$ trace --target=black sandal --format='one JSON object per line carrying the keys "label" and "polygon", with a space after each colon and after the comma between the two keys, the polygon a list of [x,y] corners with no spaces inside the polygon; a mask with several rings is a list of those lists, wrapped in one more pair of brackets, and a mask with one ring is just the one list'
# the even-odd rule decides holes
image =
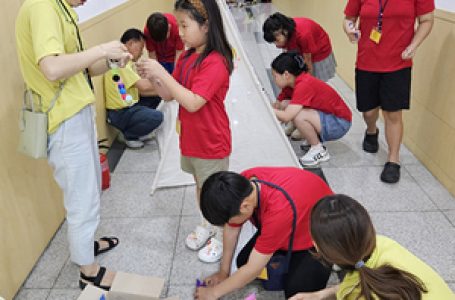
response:
{"label": "black sandal", "polygon": [[[106,271],[106,267],[100,267],[98,272],[96,276],[92,277],[87,276],[81,272],[80,271],[80,275],[79,286],[82,291],[89,283],[92,283],[94,287],[95,286],[107,291],[109,291],[111,287],[109,286],[102,286],[101,283]],[[82,280],[88,281],[87,282],[87,283],[83,281]]]}
{"label": "black sandal", "polygon": [[103,237],[98,240],[102,241],[106,241],[108,243],[108,247],[101,249],[100,248],[100,243],[97,241],[94,242],[94,255],[97,256],[108,251],[109,251],[114,248],[119,244],[119,239],[116,237],[110,236],[112,237]]}

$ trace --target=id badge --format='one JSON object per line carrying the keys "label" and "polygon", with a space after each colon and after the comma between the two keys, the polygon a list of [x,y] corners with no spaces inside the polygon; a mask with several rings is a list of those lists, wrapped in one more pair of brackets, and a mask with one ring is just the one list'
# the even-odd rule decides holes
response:
{"label": "id badge", "polygon": [[181,123],[179,119],[177,117],[176,122],[176,131],[179,136],[180,136],[181,130]]}
{"label": "id badge", "polygon": [[268,277],[267,268],[263,268],[263,269],[260,274],[259,274],[257,278],[260,279],[264,280],[268,280]]}
{"label": "id badge", "polygon": [[373,28],[370,34],[370,40],[371,40],[377,44],[379,44],[379,43],[381,39],[382,34],[377,28]]}

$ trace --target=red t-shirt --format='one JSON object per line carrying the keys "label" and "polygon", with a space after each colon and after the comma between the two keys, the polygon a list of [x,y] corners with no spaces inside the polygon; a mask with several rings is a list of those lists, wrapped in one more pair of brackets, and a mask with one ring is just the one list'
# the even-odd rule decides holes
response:
{"label": "red t-shirt", "polygon": [[[310,233],[310,215],[312,207],[322,198],[333,193],[328,185],[318,176],[308,171],[297,168],[289,167],[257,167],[245,171],[240,174],[249,179],[253,177],[272,183],[281,187],[289,194],[295,204],[297,212],[297,224],[294,238],[293,251],[310,249],[313,245]],[[255,250],[263,254],[271,254],[278,250],[287,250],[292,231],[293,213],[292,209],[288,201],[282,192],[264,184],[260,184],[260,203],[258,217],[261,227],[261,233],[256,241]],[[254,222],[253,217],[250,221]]]}
{"label": "red t-shirt", "polygon": [[304,18],[294,18],[296,25],[294,33],[289,39],[284,48],[288,50],[296,50],[303,55],[305,53],[311,53],[313,62],[318,62],[323,60],[329,56],[332,52],[332,48],[328,34],[324,30],[319,24],[310,19]]}
{"label": "red t-shirt", "polygon": [[231,134],[229,120],[225,109],[224,102],[229,86],[229,71],[227,67],[225,58],[217,52],[213,51],[197,67],[195,64],[199,54],[193,52],[187,57],[188,51],[184,51],[178,60],[173,75],[178,82],[207,101],[198,111],[191,113],[181,106],[179,108],[179,119],[181,123],[180,140],[180,147],[182,155],[192,157],[207,159],[221,159],[230,155],[231,151]]}
{"label": "red t-shirt", "polygon": [[373,28],[377,26],[378,16],[380,7],[379,0],[349,0],[345,9],[345,15],[349,17],[359,17],[361,36],[358,43],[358,47],[356,67],[361,70],[375,72],[391,72],[412,66],[412,60],[403,60],[400,55],[411,42],[414,36],[416,17],[431,12],[435,9],[434,0],[403,0],[399,1],[389,0],[383,0],[383,6],[385,6],[383,14],[382,36],[378,45],[370,39],[370,34]]}
{"label": "red t-shirt", "polygon": [[342,118],[348,121],[352,121],[352,114],[350,109],[336,91],[331,86],[317,78],[314,77],[307,73],[303,73],[297,77],[295,83],[290,104],[295,104],[310,108]]}
{"label": "red t-shirt", "polygon": [[293,89],[289,87],[285,87],[287,88],[283,88],[277,98],[278,101],[289,100],[291,99],[292,95]]}
{"label": "red t-shirt", "polygon": [[171,14],[163,14],[167,19],[170,26],[170,33],[168,38],[161,42],[156,42],[151,38],[150,34],[146,25],[145,24],[144,30],[144,34],[146,38],[146,47],[149,52],[155,51],[158,62],[168,62],[173,63],[175,60],[176,52],[184,49],[183,43],[179,35],[178,25],[175,17]]}

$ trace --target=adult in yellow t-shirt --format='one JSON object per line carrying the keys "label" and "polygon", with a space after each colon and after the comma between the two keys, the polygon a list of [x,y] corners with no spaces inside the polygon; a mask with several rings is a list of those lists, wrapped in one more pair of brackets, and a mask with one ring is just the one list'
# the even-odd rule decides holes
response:
{"label": "adult in yellow t-shirt", "polygon": [[[104,74],[104,85],[108,122],[113,126],[120,130],[124,137],[126,145],[131,148],[140,148],[144,146],[144,141],[148,138],[150,133],[158,127],[162,123],[163,115],[161,112],[138,103],[139,95],[156,95],[152,83],[147,79],[141,79],[135,71],[132,63],[130,61],[123,70],[116,68]],[[142,32],[134,28],[130,28],[122,35],[121,40],[133,57],[133,61],[137,61],[141,57],[144,46],[144,37]]]}
{"label": "adult in yellow t-shirt", "polygon": [[313,207],[311,214],[311,233],[319,257],[329,263],[337,265],[347,273],[339,285],[316,292],[296,295],[290,300],[317,299],[366,299],[366,295],[376,299],[431,300],[455,300],[455,295],[441,277],[428,265],[395,241],[384,236],[376,235],[370,216],[362,205],[350,197],[340,194],[328,196],[324,198]]}
{"label": "adult in yellow t-shirt", "polygon": [[81,273],[79,283],[81,288],[88,284],[108,287],[116,274],[95,263],[94,256],[111,249],[119,243],[117,238],[106,238],[95,242],[94,237],[99,221],[100,194],[101,188],[100,167],[95,124],[92,109],[95,98],[89,84],[91,76],[104,73],[107,69],[107,59],[118,60],[120,65],[124,65],[130,56],[124,45],[117,41],[102,44],[85,50],[82,42],[77,24],[77,15],[73,8],[83,4],[86,0],[25,0],[20,8],[16,21],[16,45],[21,71],[28,89],[33,92],[35,100],[41,98],[43,112],[50,108],[51,100],[62,86],[61,93],[48,115],[48,162],[53,167],[55,179],[63,191],[68,229],[69,246],[72,261],[80,266]]}

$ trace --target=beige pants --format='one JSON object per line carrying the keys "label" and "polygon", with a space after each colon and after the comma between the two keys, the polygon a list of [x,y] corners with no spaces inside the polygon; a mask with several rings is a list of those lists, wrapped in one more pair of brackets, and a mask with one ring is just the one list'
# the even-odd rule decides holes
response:
{"label": "beige pants", "polygon": [[200,190],[203,184],[208,177],[217,172],[223,171],[227,171],[229,168],[229,157],[221,159],[203,159],[185,156],[181,155],[181,169],[186,172],[191,174],[195,177],[197,186]]}

